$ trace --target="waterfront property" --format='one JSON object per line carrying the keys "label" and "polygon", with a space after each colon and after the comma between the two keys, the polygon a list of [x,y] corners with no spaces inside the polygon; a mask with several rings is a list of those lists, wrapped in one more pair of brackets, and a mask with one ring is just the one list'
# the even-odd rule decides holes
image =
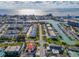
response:
{"label": "waterfront property", "polygon": [[62,52],[63,52],[63,48],[61,46],[57,46],[51,45],[47,47],[48,52],[49,50],[52,51],[53,54],[58,54]]}
{"label": "waterfront property", "polygon": [[58,56],[63,55],[63,52],[64,50],[62,46],[54,45],[49,45],[47,48],[47,57],[48,55],[53,56]]}
{"label": "waterfront property", "polygon": [[71,57],[79,57],[79,52],[74,51],[70,50],[68,50],[68,56]]}

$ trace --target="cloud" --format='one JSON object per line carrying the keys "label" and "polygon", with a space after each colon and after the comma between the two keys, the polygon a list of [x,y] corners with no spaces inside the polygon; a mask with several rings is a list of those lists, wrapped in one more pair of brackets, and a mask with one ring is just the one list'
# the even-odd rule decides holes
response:
{"label": "cloud", "polygon": [[[17,13],[24,14],[24,13],[28,13],[28,12],[33,14],[34,13],[34,14],[36,13],[37,14],[39,12],[39,14],[42,14],[43,13],[44,14],[44,12],[49,12],[50,13],[52,12],[54,14],[56,15],[56,14],[59,14],[60,15],[61,12],[60,11],[65,11],[66,12],[66,11],[71,11],[72,10],[73,11],[74,9],[72,9],[70,10],[70,9],[65,9],[65,8],[75,8],[76,9],[76,11],[79,11],[79,9],[78,10],[76,8],[79,8],[79,1],[0,1],[0,9],[15,9],[16,11],[17,9],[23,9],[22,11],[20,10],[20,11],[17,11]],[[26,10],[25,9],[28,9],[29,11],[26,12]],[[13,14],[15,11],[13,11],[13,13],[10,13],[10,14]],[[6,13],[5,10],[2,10],[4,12]],[[61,10],[62,8],[64,8],[64,10]],[[74,11],[75,14],[77,14],[78,12],[75,13]],[[65,12],[64,14],[66,14]],[[36,10],[34,11],[34,10]],[[3,13],[1,12],[1,13]],[[58,8],[59,8],[59,9]],[[0,10],[1,11],[1,10]],[[37,11],[36,11],[37,10]],[[10,11],[9,11],[10,12]],[[68,12],[69,13],[69,12]]]}
{"label": "cloud", "polygon": [[[59,1],[33,1],[35,2],[29,1],[21,1],[23,2],[19,1],[10,1],[12,2],[8,1],[2,2],[1,0],[0,5],[0,9],[16,9],[27,8],[32,9],[30,8],[35,9],[44,9],[57,8],[79,8],[78,4],[79,6],[79,2],[75,1],[76,2],[72,1],[68,2],[69,1],[61,1],[63,2]],[[6,7],[5,8],[5,6],[6,6]]]}

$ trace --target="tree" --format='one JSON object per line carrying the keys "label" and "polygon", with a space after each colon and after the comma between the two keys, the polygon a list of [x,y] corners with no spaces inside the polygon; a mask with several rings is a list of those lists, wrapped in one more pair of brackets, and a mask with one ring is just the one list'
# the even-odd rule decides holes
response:
{"label": "tree", "polygon": [[62,42],[63,45],[68,45],[64,42]]}

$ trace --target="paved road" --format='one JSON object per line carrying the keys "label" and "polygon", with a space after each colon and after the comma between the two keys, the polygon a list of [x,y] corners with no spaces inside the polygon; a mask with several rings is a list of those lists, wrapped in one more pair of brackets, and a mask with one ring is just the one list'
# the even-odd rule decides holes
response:
{"label": "paved road", "polygon": [[46,34],[44,36],[48,37],[48,33],[46,27],[46,25],[44,25],[45,30],[44,28]]}
{"label": "paved road", "polygon": [[44,57],[45,55],[45,50],[43,46],[44,42],[43,41],[42,32],[42,28],[40,24],[39,25],[39,37],[40,49],[40,57]]}

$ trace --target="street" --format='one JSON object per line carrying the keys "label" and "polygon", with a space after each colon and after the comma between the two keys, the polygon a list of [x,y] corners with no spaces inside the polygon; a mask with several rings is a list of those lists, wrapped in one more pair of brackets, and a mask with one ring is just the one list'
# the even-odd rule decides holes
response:
{"label": "street", "polygon": [[40,57],[45,57],[45,50],[43,46],[44,42],[43,41],[42,32],[42,28],[40,24],[39,25],[39,37],[40,49]]}

